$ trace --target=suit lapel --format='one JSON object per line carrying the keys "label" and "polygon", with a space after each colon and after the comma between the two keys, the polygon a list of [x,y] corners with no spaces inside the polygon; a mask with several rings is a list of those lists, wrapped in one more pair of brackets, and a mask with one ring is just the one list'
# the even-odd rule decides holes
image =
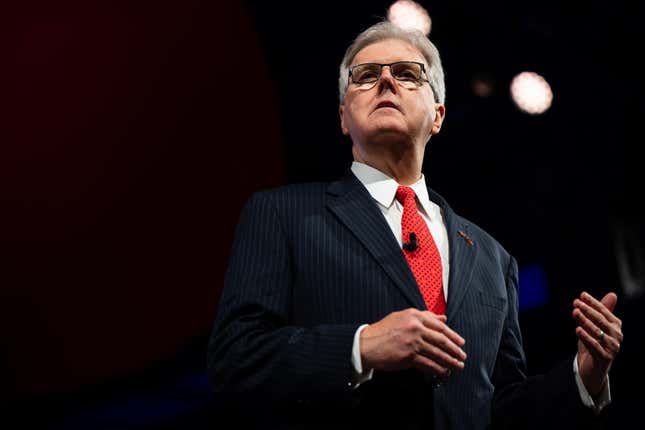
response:
{"label": "suit lapel", "polygon": [[367,190],[352,173],[348,173],[342,180],[332,183],[328,189],[327,207],[356,237],[374,258],[405,296],[411,305],[419,309],[426,309],[424,302],[412,273],[398,244],[380,210]]}
{"label": "suit lapel", "polygon": [[472,275],[475,260],[477,253],[477,243],[471,239],[469,231],[469,225],[454,213],[450,207],[443,198],[429,188],[429,195],[432,201],[436,203],[441,207],[445,225],[446,225],[449,244],[450,264],[450,268],[447,305],[446,313],[449,325],[456,318],[458,310],[468,289]]}

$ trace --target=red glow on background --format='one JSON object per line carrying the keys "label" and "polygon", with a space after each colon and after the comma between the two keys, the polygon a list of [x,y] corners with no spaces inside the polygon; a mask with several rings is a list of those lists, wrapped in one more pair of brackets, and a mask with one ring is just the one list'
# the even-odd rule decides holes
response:
{"label": "red glow on background", "polygon": [[[239,208],[252,190],[281,183],[283,175],[282,150],[272,86],[249,17],[235,1],[206,4],[196,1],[143,4],[136,2],[108,3],[74,2],[15,3],[1,34],[9,49],[0,76],[5,83],[0,140],[0,233],[3,280],[0,299],[0,335],[5,345],[0,382],[4,396],[14,397],[65,391],[110,380],[159,362],[186,343],[210,330]],[[250,85],[230,85],[221,60],[249,63]],[[254,127],[247,127],[251,115]]]}

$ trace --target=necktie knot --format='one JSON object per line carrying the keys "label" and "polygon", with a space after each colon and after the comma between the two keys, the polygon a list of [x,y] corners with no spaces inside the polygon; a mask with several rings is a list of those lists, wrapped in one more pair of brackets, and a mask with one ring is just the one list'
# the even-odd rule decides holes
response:
{"label": "necktie knot", "polygon": [[413,189],[409,187],[405,186],[399,186],[397,189],[395,197],[396,197],[397,201],[398,201],[405,206],[406,202],[412,201],[413,202],[416,195]]}

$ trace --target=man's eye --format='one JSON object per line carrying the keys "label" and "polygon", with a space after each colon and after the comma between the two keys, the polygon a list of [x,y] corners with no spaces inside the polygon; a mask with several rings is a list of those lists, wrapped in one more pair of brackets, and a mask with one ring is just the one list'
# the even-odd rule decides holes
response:
{"label": "man's eye", "polygon": [[367,71],[362,71],[358,73],[357,80],[362,81],[366,80],[375,79],[377,76],[376,72],[375,72],[371,70],[365,70]]}
{"label": "man's eye", "polygon": [[407,80],[417,80],[417,76],[416,75],[413,71],[409,70],[403,70],[398,73],[397,76],[398,79]]}

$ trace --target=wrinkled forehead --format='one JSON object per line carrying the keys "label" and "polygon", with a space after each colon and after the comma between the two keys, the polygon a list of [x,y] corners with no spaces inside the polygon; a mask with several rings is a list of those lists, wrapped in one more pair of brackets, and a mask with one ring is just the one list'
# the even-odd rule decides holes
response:
{"label": "wrinkled forehead", "polygon": [[350,66],[365,63],[391,63],[399,61],[415,61],[423,63],[427,69],[427,64],[423,55],[416,47],[405,41],[398,39],[386,39],[369,44],[361,49],[355,56],[350,65]]}

